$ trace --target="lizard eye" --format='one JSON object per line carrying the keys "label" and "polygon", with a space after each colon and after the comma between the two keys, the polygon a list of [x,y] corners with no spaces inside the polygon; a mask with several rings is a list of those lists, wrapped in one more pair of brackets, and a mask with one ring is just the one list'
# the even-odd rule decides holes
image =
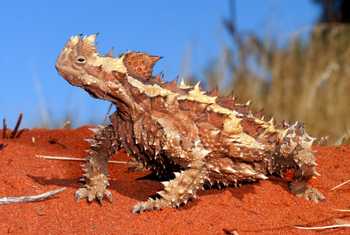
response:
{"label": "lizard eye", "polygon": [[78,56],[76,59],[76,63],[79,64],[85,64],[86,62],[86,58],[83,56]]}

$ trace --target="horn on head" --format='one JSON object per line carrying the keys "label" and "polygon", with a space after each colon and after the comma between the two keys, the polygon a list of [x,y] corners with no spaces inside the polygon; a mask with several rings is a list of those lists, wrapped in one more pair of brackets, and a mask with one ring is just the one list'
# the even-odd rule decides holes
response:
{"label": "horn on head", "polygon": [[83,41],[88,43],[92,45],[95,45],[95,41],[96,41],[97,34],[90,34],[92,35],[85,36],[83,39]]}

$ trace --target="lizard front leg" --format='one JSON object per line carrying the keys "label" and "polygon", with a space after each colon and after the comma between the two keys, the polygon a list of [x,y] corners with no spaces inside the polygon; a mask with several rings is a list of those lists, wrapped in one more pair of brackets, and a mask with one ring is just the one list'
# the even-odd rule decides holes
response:
{"label": "lizard front leg", "polygon": [[315,202],[319,202],[325,200],[325,196],[318,190],[310,185],[310,180],[319,174],[317,172],[315,168],[316,164],[314,158],[314,156],[311,150],[305,150],[305,149],[298,152],[295,156],[296,161],[299,167],[296,173],[296,176],[288,185],[290,191],[297,196]]}
{"label": "lizard front leg", "polygon": [[204,182],[207,177],[208,173],[205,167],[203,159],[198,159],[193,161],[190,165],[191,167],[181,172],[175,172],[175,177],[173,180],[162,182],[164,186],[164,190],[156,193],[161,197],[156,199],[150,198],[144,202],[137,203],[133,209],[133,213],[139,213],[144,211],[157,210],[167,207],[177,207],[182,204],[186,204],[188,200],[192,198],[196,198],[197,193],[199,189],[202,189]]}
{"label": "lizard front leg", "polygon": [[86,198],[89,202],[97,199],[100,203],[105,195],[111,202],[112,198],[112,193],[106,188],[109,186],[108,179],[108,160],[115,152],[120,147],[116,139],[115,133],[112,125],[105,126],[105,127],[101,126],[95,129],[96,134],[93,138],[87,140],[90,144],[90,148],[88,154],[86,162],[83,166],[84,175],[85,183],[81,188],[76,191],[75,196],[77,200],[84,199]]}

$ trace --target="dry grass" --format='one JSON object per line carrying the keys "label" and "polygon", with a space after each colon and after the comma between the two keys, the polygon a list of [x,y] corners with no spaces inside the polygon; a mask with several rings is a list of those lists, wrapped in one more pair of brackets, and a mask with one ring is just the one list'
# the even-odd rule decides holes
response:
{"label": "dry grass", "polygon": [[[220,90],[224,93],[233,93],[242,103],[252,99],[254,109],[259,110],[263,108],[268,115],[273,115],[278,121],[285,120],[292,122],[298,120],[305,122],[308,131],[316,137],[329,136],[329,143],[336,143],[341,144],[349,141],[350,117],[349,93],[350,89],[350,68],[348,64],[350,60],[350,27],[343,25],[322,25],[314,27],[309,39],[295,38],[282,48],[277,46],[273,41],[263,41],[253,35],[237,38],[236,32],[231,32],[234,47],[225,52],[227,67],[233,76],[227,88]],[[223,80],[217,75],[221,73],[212,69],[207,74],[209,88],[216,86],[222,87]]]}

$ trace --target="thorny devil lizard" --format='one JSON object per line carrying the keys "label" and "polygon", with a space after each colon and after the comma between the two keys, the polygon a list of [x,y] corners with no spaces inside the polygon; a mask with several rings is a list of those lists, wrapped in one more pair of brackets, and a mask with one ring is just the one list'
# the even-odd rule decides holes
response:
{"label": "thorny devil lizard", "polygon": [[161,176],[172,174],[174,178],[163,182],[164,190],[157,192],[158,196],[136,204],[133,209],[134,213],[168,207],[177,207],[196,197],[198,191],[204,189],[204,185],[239,185],[243,182],[264,180],[273,175],[280,177],[289,184],[289,190],[298,196],[317,202],[323,200],[324,196],[316,189],[308,185],[308,181],[317,175],[315,159],[311,147],[314,140],[306,133],[302,124],[298,122],[292,125],[283,122],[278,125],[272,120],[268,121],[249,110],[248,104],[238,104],[233,97],[217,97],[217,91],[207,93],[201,90],[199,84],[194,86],[186,85],[183,81],[179,83],[162,81],[161,77],[152,75],[153,66],[161,58],[138,52],[128,52],[116,58],[109,54],[102,56],[96,50],[96,35],[74,36],[69,39],[57,60],[56,67],[59,73],[71,84],[82,88],[94,97],[112,102],[118,110],[110,116],[110,124],[95,129],[95,136],[90,141],[91,145],[84,168],[85,185],[75,192],[77,200],[85,198],[89,201],[96,199],[101,202],[104,196],[111,200],[111,192],[107,190],[108,184],[108,175],[107,164],[111,155],[121,148],[126,149],[130,156],[145,167]]}

